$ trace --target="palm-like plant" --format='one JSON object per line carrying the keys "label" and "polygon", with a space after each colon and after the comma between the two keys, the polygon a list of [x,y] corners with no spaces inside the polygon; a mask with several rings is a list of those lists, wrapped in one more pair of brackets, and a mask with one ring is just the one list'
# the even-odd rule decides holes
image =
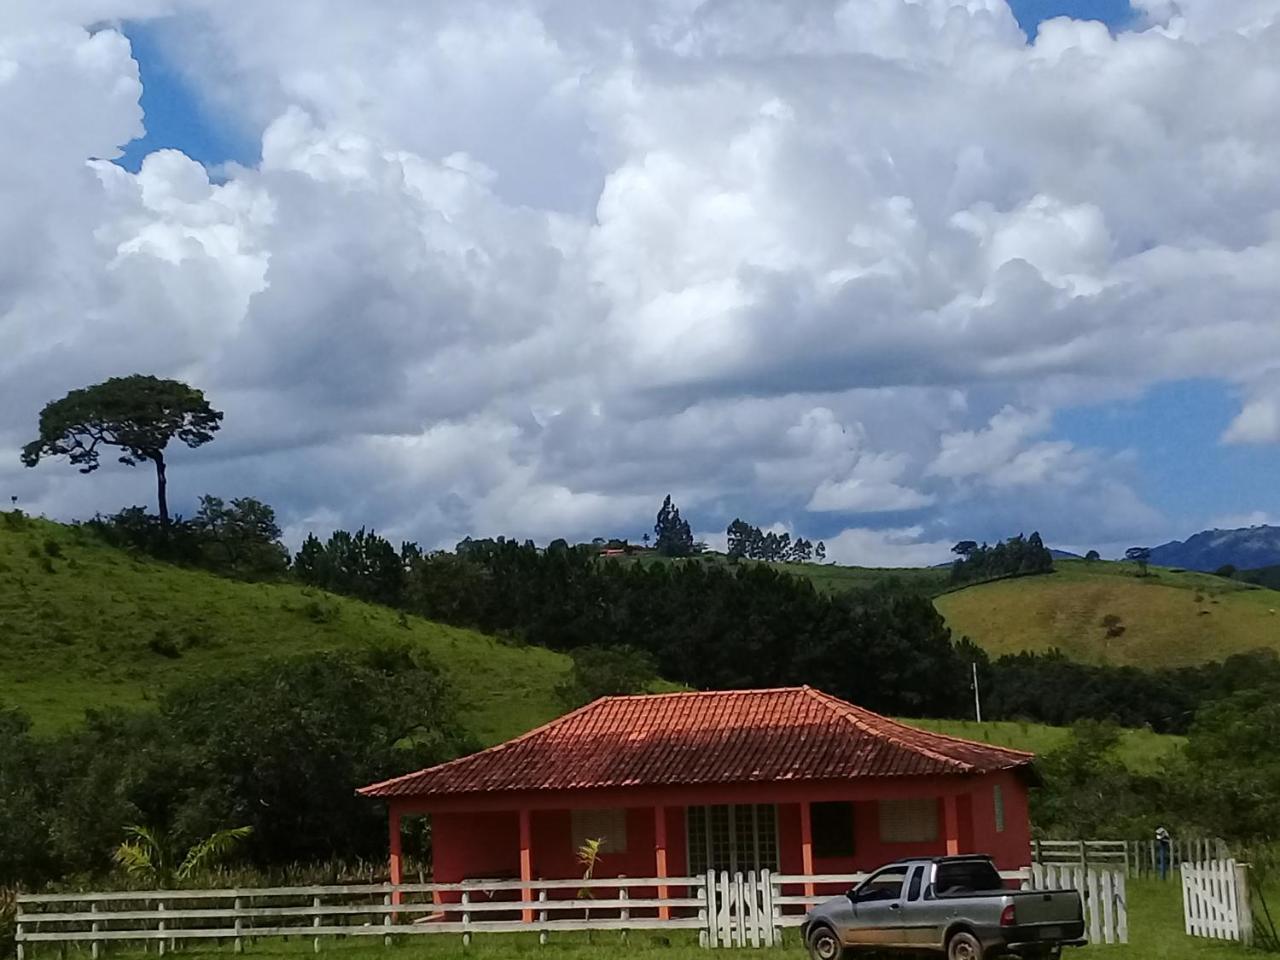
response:
{"label": "palm-like plant", "polygon": [[[605,838],[587,838],[578,850],[576,857],[577,861],[584,869],[583,878],[584,884],[593,878],[595,868],[601,855],[601,847]],[[585,886],[578,891],[579,899],[586,900],[595,899],[591,887]],[[589,908],[584,908],[584,919],[589,921]],[[588,942],[591,943],[591,932],[588,928]]]}
{"label": "palm-like plant", "polygon": [[199,870],[224,858],[232,852],[237,845],[252,833],[252,827],[244,826],[215,832],[190,847],[178,862],[177,852],[164,831],[139,825],[126,826],[127,839],[118,846],[112,858],[130,876],[153,886],[164,888],[187,880]]}

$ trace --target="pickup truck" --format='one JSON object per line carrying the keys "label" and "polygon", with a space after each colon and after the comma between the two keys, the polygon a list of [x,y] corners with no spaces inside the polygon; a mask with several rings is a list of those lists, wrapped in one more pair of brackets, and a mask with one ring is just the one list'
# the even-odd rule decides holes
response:
{"label": "pickup truck", "polygon": [[902,860],[882,867],[844,895],[812,908],[800,929],[812,960],[840,960],[855,953],[942,954],[949,960],[975,960],[1007,955],[1044,960],[1058,957],[1063,946],[1083,946],[1084,922],[1081,896],[1075,890],[1017,890],[1006,888],[990,858],[970,856]]}

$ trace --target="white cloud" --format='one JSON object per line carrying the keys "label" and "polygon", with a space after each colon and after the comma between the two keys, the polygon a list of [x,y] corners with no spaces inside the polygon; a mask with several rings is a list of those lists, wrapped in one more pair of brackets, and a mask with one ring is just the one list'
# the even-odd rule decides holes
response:
{"label": "white cloud", "polygon": [[[0,156],[0,383],[0,489],[59,516],[113,509],[149,489],[139,474],[111,470],[90,481],[53,466],[25,472],[15,461],[41,403],[71,387],[138,369],[193,379],[228,413],[219,441],[175,465],[175,498],[250,489],[280,506],[287,522],[371,524],[434,544],[471,531],[540,536],[643,532],[668,489],[697,524],[766,517],[813,538],[838,513],[919,512],[920,530],[846,530],[840,543],[875,556],[930,557],[945,525],[992,538],[1047,517],[1075,541],[1121,542],[1159,524],[1123,465],[1052,436],[1053,411],[1083,383],[1101,397],[1183,377],[1222,377],[1246,399],[1226,441],[1280,441],[1280,402],[1268,369],[1279,352],[1280,130],[1273,122],[1280,47],[1280,2],[1147,1],[1151,30],[1112,37],[1100,26],[1054,20],[1027,46],[1003,0],[871,0],[585,3],[578,0],[370,5],[194,0],[22,0],[0,31],[0,129],[23,148]],[[175,151],[153,153],[135,176],[104,162],[141,131],[138,70],[121,33],[87,26],[140,17],[213,113],[262,143],[262,164],[215,178]]]}
{"label": "white cloud", "polygon": [[849,528],[826,541],[828,559],[843,564],[882,567],[921,567],[946,562],[953,542],[922,540],[923,528],[916,526],[907,528],[885,529]]}

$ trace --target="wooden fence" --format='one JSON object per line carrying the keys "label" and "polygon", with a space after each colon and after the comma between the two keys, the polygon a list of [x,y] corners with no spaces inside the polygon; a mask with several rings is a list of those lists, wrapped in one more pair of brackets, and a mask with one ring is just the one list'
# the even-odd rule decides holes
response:
{"label": "wooden fence", "polygon": [[[467,945],[476,932],[537,931],[543,943],[555,931],[695,930],[703,946],[771,946],[780,943],[783,929],[800,925],[808,907],[863,880],[866,874],[786,875],[765,871],[732,874],[710,872],[698,877],[515,881],[480,881],[457,884],[381,884],[188,891],[146,891],[21,895],[16,899],[18,960],[35,944],[87,944],[95,960],[107,945],[125,941],[156,943],[161,956],[182,941],[230,941],[238,954],[257,937],[296,937],[310,939],[318,953],[325,938],[354,936],[391,938],[403,935],[455,934]],[[1083,896],[1090,939],[1098,943],[1128,942],[1123,872],[1092,867],[1038,866],[1001,875],[1025,888],[1076,887]]]}
{"label": "wooden fence", "polygon": [[1227,858],[1194,863],[1185,862],[1180,865],[1186,934],[1190,936],[1233,941],[1251,944],[1253,939],[1253,923],[1248,884],[1247,867]]}
{"label": "wooden fence", "polygon": [[[1032,842],[1033,863],[1049,865],[1071,864],[1124,870],[1131,877],[1153,874],[1158,871],[1158,854],[1156,841],[1118,840],[1036,840]],[[1225,841],[1217,838],[1181,838],[1170,844],[1168,872],[1175,875],[1178,865],[1184,862],[1201,862],[1213,859],[1225,859],[1230,855]]]}

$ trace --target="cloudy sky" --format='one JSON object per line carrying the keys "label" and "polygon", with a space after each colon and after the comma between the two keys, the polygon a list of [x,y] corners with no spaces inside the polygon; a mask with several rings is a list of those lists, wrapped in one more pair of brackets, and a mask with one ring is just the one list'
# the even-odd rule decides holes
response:
{"label": "cloudy sky", "polygon": [[171,503],[188,514],[198,493],[257,496],[275,505],[295,542],[304,530],[366,525],[436,547],[468,535],[640,537],[667,491],[712,542],[735,516],[820,539],[844,562],[911,564],[943,560],[950,543],[1038,529],[1056,546],[1111,550],[1280,514],[1280,0],[920,0],[467,0],[427,3],[416,0],[5,0],[0,34],[0,498],[67,520],[154,500],[151,475],[113,465],[88,478],[55,461],[25,470],[17,458],[43,403],[74,387],[137,371],[200,385],[227,420],[213,445],[172,455]]}

